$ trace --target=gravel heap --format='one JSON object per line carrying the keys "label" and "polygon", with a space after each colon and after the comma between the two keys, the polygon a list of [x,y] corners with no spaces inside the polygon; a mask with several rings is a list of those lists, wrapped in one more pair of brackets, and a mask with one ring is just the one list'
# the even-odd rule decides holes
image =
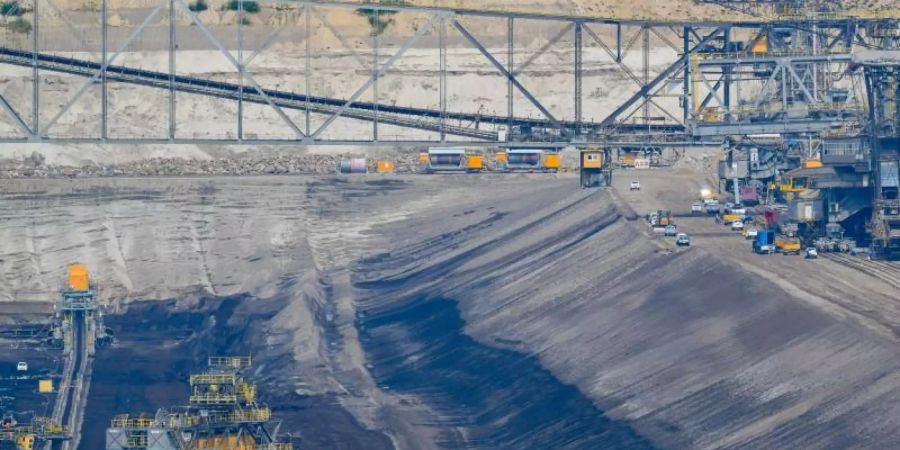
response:
{"label": "gravel heap", "polygon": [[[0,178],[64,178],[120,176],[128,177],[161,176],[221,175],[298,174],[333,173],[341,159],[357,156],[348,154],[327,155],[311,154],[232,158],[202,160],[175,158],[153,158],[120,164],[104,164],[100,163],[78,166],[68,166],[44,164],[44,156],[36,152],[23,160],[0,160]],[[400,154],[389,159],[394,162],[397,172],[414,172],[417,168],[418,154]],[[369,171],[374,173],[376,159],[368,158]]]}

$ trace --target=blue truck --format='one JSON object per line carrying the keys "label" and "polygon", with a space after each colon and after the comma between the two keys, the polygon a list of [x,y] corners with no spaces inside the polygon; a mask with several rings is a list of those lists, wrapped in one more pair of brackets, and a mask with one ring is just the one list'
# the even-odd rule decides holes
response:
{"label": "blue truck", "polygon": [[776,249],[775,242],[776,233],[772,230],[759,230],[753,244],[753,252],[759,254],[770,254],[775,253]]}

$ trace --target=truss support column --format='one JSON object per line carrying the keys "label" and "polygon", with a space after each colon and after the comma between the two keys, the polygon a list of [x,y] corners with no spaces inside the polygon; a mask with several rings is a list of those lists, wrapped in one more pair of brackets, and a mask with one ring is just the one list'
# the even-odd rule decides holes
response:
{"label": "truss support column", "polygon": [[446,134],[445,130],[446,126],[447,96],[447,54],[446,31],[446,19],[442,17],[439,22],[439,37],[440,79],[439,84],[440,94],[440,139],[442,142],[446,140]]}
{"label": "truss support column", "polygon": [[621,64],[622,60],[622,27],[621,23],[616,23],[616,62]]}
{"label": "truss support column", "polygon": [[108,137],[108,95],[107,72],[107,65],[109,64],[108,55],[108,5],[107,0],[102,0],[101,7],[101,34],[102,56],[103,63],[101,67],[101,138],[104,142]]}
{"label": "truss support column", "polygon": [[514,18],[508,17],[508,24],[507,69],[508,76],[507,83],[507,110],[508,114],[507,125],[507,141],[512,136],[512,127],[514,112],[514,85],[513,81],[514,65]]}
{"label": "truss support column", "polygon": [[[724,72],[723,95],[724,108],[726,116],[731,115],[731,97],[732,75],[732,67],[730,66],[723,67]],[[731,51],[731,28],[726,28],[723,33],[723,43],[725,52],[728,53]]]}
{"label": "truss support column", "polygon": [[305,132],[306,136],[310,136],[311,130],[311,121],[310,110],[311,104],[310,100],[311,92],[311,36],[311,21],[312,7],[306,4],[304,8],[305,18],[305,90]]}
{"label": "truss support column", "polygon": [[583,65],[583,55],[582,22],[577,22],[574,29],[575,47],[575,65],[574,69],[575,87],[575,125],[574,136],[580,135],[581,130],[581,125],[583,121],[583,110],[582,106],[583,96],[582,87]]}
{"label": "truss support column", "polygon": [[38,64],[39,40],[40,18],[39,5],[40,1],[33,2],[33,12],[32,45],[33,49],[32,56],[32,69],[33,81],[32,104],[32,128],[34,136],[40,136],[40,117],[39,113],[40,101],[40,82]]}
{"label": "truss support column", "polygon": [[690,40],[691,29],[688,27],[683,27],[683,54],[685,55],[684,62],[684,74],[682,98],[683,120],[686,126],[688,125],[691,111],[691,101],[693,93],[691,92],[692,74],[692,64]]}
{"label": "truss support column", "polygon": [[175,0],[169,0],[169,46],[168,50],[169,76],[169,123],[168,136],[170,140],[174,140],[176,136],[176,92],[175,88],[176,60],[176,49],[177,45],[176,36],[176,24],[177,16],[175,8]]}
{"label": "truss support column", "polygon": [[[642,88],[647,86],[650,80],[649,75],[650,64],[649,60],[650,52],[650,27],[645,25],[642,31],[642,37],[643,69]],[[650,102],[645,102],[643,106],[643,112],[645,124],[650,125]]]}
{"label": "truss support column", "polygon": [[377,142],[379,140],[378,131],[378,119],[379,81],[380,76],[379,65],[380,29],[380,9],[376,8],[374,11],[373,58],[372,68],[373,86],[373,140]]}
{"label": "truss support column", "polygon": [[238,50],[238,55],[237,59],[238,63],[239,80],[238,91],[239,96],[238,101],[237,124],[237,139],[239,143],[243,140],[243,120],[244,98],[244,85],[245,79],[244,75],[245,71],[243,55],[243,34],[244,8],[244,0],[238,0],[238,10],[237,14],[238,22],[237,30]]}

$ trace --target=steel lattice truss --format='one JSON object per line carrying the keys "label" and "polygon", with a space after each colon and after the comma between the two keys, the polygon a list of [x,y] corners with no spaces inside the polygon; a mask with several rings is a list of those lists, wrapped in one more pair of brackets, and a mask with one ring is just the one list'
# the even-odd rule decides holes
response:
{"label": "steel lattice truss", "polygon": [[[639,140],[690,141],[694,124],[711,102],[728,109],[733,85],[739,82],[730,68],[711,79],[709,69],[716,65],[707,55],[734,53],[733,42],[762,35],[772,28],[771,22],[715,23],[678,23],[392,6],[259,0],[259,13],[243,6],[234,11],[202,11],[190,0],[144,1],[139,8],[111,9],[105,0],[85,1],[85,6],[64,10],[53,0],[22,1],[14,21],[19,25],[0,30],[8,36],[0,51],[0,140],[7,142],[220,143],[312,144],[421,142],[438,143],[489,143],[507,140],[538,145]],[[826,42],[847,42],[840,50],[848,53],[855,42],[873,44],[868,27],[884,19],[830,18],[808,22],[787,22],[777,25],[788,30],[809,27]],[[778,60],[774,70],[783,78],[803,78],[792,63]],[[348,24],[360,23],[362,31],[354,33]],[[818,94],[801,87],[800,92],[814,98]]]}

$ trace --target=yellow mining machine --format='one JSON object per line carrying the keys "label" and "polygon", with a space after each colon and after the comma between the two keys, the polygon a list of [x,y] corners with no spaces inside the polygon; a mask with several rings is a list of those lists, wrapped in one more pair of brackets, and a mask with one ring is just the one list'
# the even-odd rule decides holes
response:
{"label": "yellow mining machine", "polygon": [[11,445],[14,450],[36,450],[42,448],[44,444],[48,442],[69,440],[71,436],[67,429],[60,425],[52,422],[50,418],[40,417],[33,418],[29,424],[20,424],[11,413],[0,418],[0,448],[7,448]]}
{"label": "yellow mining machine", "polygon": [[610,186],[612,181],[612,168],[610,164],[610,150],[597,147],[590,147],[582,150],[580,157],[580,170],[582,187],[599,187]]}
{"label": "yellow mining machine", "polygon": [[190,375],[190,391],[188,405],[160,410],[153,416],[141,415],[134,416],[126,414],[115,416],[106,434],[106,450],[195,450],[204,449],[227,450],[292,450],[292,444],[276,441],[280,422],[272,418],[271,409],[257,403],[257,388],[240,373],[250,367],[253,361],[248,357],[209,357],[207,372]]}

